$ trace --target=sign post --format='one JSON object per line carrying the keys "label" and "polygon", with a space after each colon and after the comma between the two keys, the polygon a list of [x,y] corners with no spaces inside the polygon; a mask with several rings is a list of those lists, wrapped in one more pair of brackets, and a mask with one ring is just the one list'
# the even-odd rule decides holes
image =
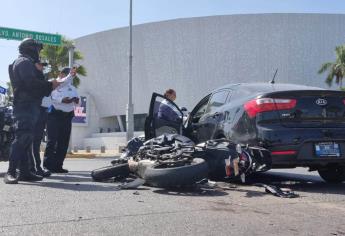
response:
{"label": "sign post", "polygon": [[128,142],[134,135],[134,116],[133,114],[134,112],[132,100],[132,62],[133,58],[132,51],[132,0],[130,0],[130,5],[129,34],[129,68],[128,87],[128,103],[126,109],[126,123],[127,125],[126,138]]}
{"label": "sign post", "polygon": [[[75,46],[73,44],[68,47],[69,53],[69,68],[72,69],[74,61],[74,52]],[[72,153],[72,127],[71,129],[69,142],[68,153]]]}
{"label": "sign post", "polygon": [[61,35],[38,32],[10,28],[0,27],[0,38],[2,38],[10,40],[17,40],[21,41],[25,38],[31,38],[40,42],[44,44],[48,44],[58,46],[60,46],[62,43]]}

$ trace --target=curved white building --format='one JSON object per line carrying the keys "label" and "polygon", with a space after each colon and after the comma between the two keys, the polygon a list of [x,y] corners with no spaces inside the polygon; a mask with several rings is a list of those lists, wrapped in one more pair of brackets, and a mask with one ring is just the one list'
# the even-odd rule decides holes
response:
{"label": "curved white building", "polygon": [[[345,42],[345,15],[323,14],[247,14],[245,15],[233,15],[204,17],[181,19],[137,25],[133,27],[133,96],[136,130],[140,130],[143,122],[144,115],[147,111],[152,91],[163,93],[168,88],[174,88],[177,92],[177,103],[190,109],[205,95],[213,89],[228,83],[249,82],[265,82],[270,80],[278,67],[276,82],[293,83],[325,87],[325,76],[317,73],[322,63],[335,60],[334,48]],[[120,119],[125,126],[125,112],[127,103],[129,34],[128,28],[120,28],[89,35],[76,39],[76,47],[84,54],[84,59],[81,63],[87,68],[88,76],[83,78],[79,89],[80,93],[88,96],[88,121],[86,125],[73,125],[72,144],[80,147],[91,144],[95,147],[101,144],[111,149],[114,141],[111,137],[118,136],[113,132],[122,130]]]}

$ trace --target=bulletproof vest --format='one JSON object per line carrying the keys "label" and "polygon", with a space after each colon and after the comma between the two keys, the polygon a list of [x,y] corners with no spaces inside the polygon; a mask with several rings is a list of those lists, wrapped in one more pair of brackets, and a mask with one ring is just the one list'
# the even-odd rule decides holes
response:
{"label": "bulletproof vest", "polygon": [[15,76],[14,69],[14,65],[16,61],[13,62],[13,63],[9,65],[8,70],[11,83],[13,91],[13,103],[15,104],[19,102],[29,102],[38,100],[30,94],[32,94],[32,91],[28,91],[30,90],[26,88],[24,82],[23,84],[22,78],[17,78],[19,77]]}
{"label": "bulletproof vest", "polygon": [[13,96],[16,92],[17,94],[18,83],[15,79],[14,77],[13,68],[13,64],[10,64],[8,67],[8,71],[10,79],[11,84],[13,91]]}

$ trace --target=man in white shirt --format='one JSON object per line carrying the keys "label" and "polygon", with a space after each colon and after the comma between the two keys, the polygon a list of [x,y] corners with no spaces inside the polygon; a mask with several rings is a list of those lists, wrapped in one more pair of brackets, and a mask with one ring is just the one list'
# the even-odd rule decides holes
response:
{"label": "man in white shirt", "polygon": [[77,71],[74,67],[71,71],[69,68],[65,68],[60,72],[69,76],[59,79],[62,84],[51,93],[51,97],[52,105],[48,112],[47,126],[48,140],[44,156],[43,166],[53,173],[68,173],[69,170],[63,169],[63,163],[67,152],[71,131],[71,122],[74,115],[74,106],[79,103],[79,98],[76,89],[72,83]]}

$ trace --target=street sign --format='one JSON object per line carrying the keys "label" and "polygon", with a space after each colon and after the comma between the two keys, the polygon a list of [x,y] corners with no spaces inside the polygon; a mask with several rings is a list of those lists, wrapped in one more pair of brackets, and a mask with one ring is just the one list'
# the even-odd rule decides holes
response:
{"label": "street sign", "polygon": [[61,35],[44,33],[40,32],[36,32],[23,30],[10,28],[0,27],[0,38],[2,38],[12,40],[17,40],[21,41],[25,38],[31,38],[40,42],[44,44],[48,44],[57,46],[61,45]]}

